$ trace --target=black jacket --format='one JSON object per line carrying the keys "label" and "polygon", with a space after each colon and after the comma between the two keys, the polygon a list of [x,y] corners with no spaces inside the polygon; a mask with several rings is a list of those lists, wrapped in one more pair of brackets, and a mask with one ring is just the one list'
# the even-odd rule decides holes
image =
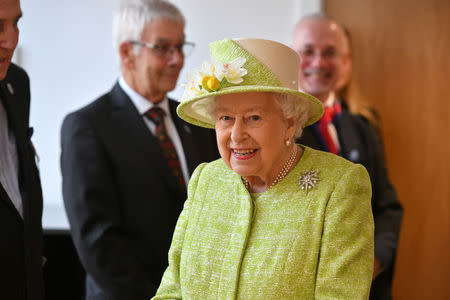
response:
{"label": "black jacket", "polygon": [[0,182],[0,235],[2,239],[0,246],[1,267],[0,284],[0,299],[29,300],[38,300],[43,299],[42,259],[42,226],[41,222],[42,212],[42,193],[38,170],[35,161],[35,152],[30,140],[33,129],[29,128],[29,119],[30,97],[29,78],[24,70],[12,63],[4,80],[0,82],[0,97],[7,114],[9,128],[13,131],[15,137],[19,163],[19,184],[23,205],[23,219],[19,214]]}

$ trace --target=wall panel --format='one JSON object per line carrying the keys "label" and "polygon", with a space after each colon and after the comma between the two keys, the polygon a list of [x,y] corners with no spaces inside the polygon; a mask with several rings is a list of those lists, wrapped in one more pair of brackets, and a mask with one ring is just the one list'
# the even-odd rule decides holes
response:
{"label": "wall panel", "polygon": [[449,219],[450,145],[449,133],[450,103],[450,1],[438,0],[423,1],[419,0],[325,0],[324,7],[326,12],[344,24],[349,30],[352,36],[354,56],[354,77],[349,90],[354,99],[367,102],[380,113],[382,120],[381,129],[384,139],[386,156],[391,178],[396,187],[405,210],[394,278],[394,299],[450,299],[449,241],[450,233]]}

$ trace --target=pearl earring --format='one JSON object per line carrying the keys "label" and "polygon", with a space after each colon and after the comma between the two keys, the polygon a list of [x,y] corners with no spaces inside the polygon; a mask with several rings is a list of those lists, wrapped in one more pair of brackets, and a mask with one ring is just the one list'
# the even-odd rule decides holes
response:
{"label": "pearl earring", "polygon": [[289,138],[288,141],[287,139],[285,143],[288,148],[291,144],[291,142]]}

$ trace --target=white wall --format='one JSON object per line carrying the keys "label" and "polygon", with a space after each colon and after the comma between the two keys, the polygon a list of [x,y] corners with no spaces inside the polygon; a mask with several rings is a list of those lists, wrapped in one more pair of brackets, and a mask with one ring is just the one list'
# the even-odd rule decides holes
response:
{"label": "white wall", "polygon": [[[186,35],[187,40],[195,42],[197,46],[194,53],[186,61],[185,66],[180,76],[179,83],[186,81],[186,73],[195,68],[199,67],[203,60],[209,58],[208,43],[225,38],[235,38],[244,37],[261,38],[274,40],[290,45],[292,36],[293,27],[303,14],[320,10],[320,1],[314,0],[238,0],[218,1],[196,0],[172,0],[183,12],[187,20]],[[180,97],[183,92],[180,86],[173,91],[172,95]]]}
{"label": "white wall", "polygon": [[[31,125],[35,127],[34,143],[40,157],[40,167],[44,198],[44,226],[49,227],[65,226],[66,222],[62,208],[61,178],[59,163],[60,150],[59,141],[59,133],[62,120],[67,113],[83,106],[110,89],[118,76],[118,69],[112,45],[111,31],[112,15],[120,0],[21,0],[24,16],[20,23],[20,32],[19,52],[15,60],[28,71],[31,81],[32,104],[31,109]],[[251,37],[270,39],[290,45],[293,26],[302,15],[320,10],[320,0],[231,0],[225,1],[191,0],[172,0],[180,8],[187,20],[186,35],[188,40],[196,43],[196,50],[186,61],[179,83],[185,81],[186,71],[198,67],[204,59],[209,58],[208,42],[224,38]],[[180,98],[182,91],[179,86],[170,94],[176,98]]]}

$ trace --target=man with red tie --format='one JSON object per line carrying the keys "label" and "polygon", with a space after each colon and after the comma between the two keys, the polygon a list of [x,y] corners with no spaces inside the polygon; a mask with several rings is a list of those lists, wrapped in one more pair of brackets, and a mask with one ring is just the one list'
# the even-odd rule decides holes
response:
{"label": "man with red tie", "polygon": [[296,26],[294,36],[293,47],[300,56],[300,67],[298,79],[300,89],[318,98],[324,104],[324,115],[317,123],[305,128],[302,136],[297,142],[304,145],[333,153],[365,166],[371,178],[372,186],[372,207],[375,223],[375,256],[373,281],[370,299],[390,299],[390,289],[400,226],[402,214],[402,208],[397,198],[395,190],[389,180],[385,164],[381,139],[377,128],[369,119],[376,119],[372,111],[372,118],[366,118],[361,113],[350,111],[344,99],[339,99],[337,95],[343,81],[349,78],[352,63],[349,38],[342,26],[334,20],[321,14],[304,17]]}
{"label": "man with red tie", "polygon": [[61,166],[63,178],[63,196],[74,242],[82,264],[86,271],[86,299],[131,300],[150,299],[155,293],[168,262],[167,256],[174,228],[187,196],[186,187],[189,177],[199,163],[216,159],[218,155],[214,131],[193,126],[178,118],[176,113],[177,101],[167,98],[167,93],[174,89],[186,55],[193,48],[193,44],[186,41],[184,30],[185,20],[178,8],[164,0],[124,0],[116,15],[114,25],[114,40],[121,67],[121,75],[112,89],[88,105],[68,115],[64,120],[61,135]]}

